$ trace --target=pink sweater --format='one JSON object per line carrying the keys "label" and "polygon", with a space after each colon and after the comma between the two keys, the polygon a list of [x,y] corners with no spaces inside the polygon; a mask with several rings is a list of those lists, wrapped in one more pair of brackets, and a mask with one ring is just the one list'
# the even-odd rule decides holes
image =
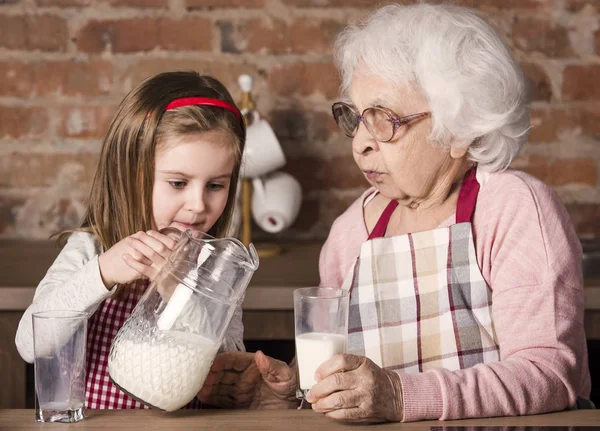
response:
{"label": "pink sweater", "polygon": [[[487,174],[478,172],[477,177],[481,185],[473,220],[473,228],[477,258],[482,275],[492,291],[492,316],[500,348],[501,361],[457,371],[442,369],[416,374],[399,373],[402,382],[404,421],[431,419],[445,420],[474,417],[524,415],[563,410],[575,405],[577,397],[589,398],[590,384],[584,328],[584,296],[581,266],[582,249],[565,208],[551,189],[530,175],[509,169],[502,173]],[[363,201],[374,191],[370,188],[335,221],[321,252],[319,266],[322,285],[340,286],[359,253],[360,246],[368,237],[363,215]],[[453,216],[438,227],[448,226],[456,221]]]}

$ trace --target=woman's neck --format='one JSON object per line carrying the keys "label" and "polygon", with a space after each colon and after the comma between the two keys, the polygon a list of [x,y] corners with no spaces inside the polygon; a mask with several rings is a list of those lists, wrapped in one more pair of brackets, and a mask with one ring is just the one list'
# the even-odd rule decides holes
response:
{"label": "woman's neck", "polygon": [[471,167],[472,163],[458,164],[454,172],[449,172],[448,176],[440,181],[432,191],[429,198],[416,203],[415,201],[409,202],[400,202],[390,219],[386,233],[386,236],[391,236],[434,229],[455,213],[459,194],[463,179],[466,173]]}

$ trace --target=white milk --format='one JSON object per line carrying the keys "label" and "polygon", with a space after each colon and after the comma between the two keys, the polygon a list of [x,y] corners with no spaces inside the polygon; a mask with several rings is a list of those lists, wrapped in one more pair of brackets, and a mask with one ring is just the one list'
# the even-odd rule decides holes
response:
{"label": "white milk", "polygon": [[304,390],[310,389],[316,382],[314,376],[316,369],[324,362],[337,354],[342,354],[346,352],[346,337],[338,334],[326,333],[312,332],[299,335],[296,338],[296,351],[300,380],[300,388]]}
{"label": "white milk", "polygon": [[165,332],[176,340],[164,339],[138,342],[128,339],[124,339],[120,341],[119,349],[114,354],[109,356],[108,369],[111,377],[116,384],[129,393],[148,404],[166,411],[174,411],[184,406],[195,397],[203,385],[219,347],[213,341],[198,335],[179,332]]}

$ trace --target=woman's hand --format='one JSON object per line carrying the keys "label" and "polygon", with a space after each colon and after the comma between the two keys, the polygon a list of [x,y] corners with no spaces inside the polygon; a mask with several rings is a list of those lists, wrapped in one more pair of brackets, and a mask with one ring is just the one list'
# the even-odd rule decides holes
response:
{"label": "woman's hand", "polygon": [[149,233],[139,232],[123,239],[99,256],[100,272],[105,285],[109,289],[116,284],[125,284],[143,278],[153,280],[167,260],[176,243],[174,239],[155,231],[148,231]]}
{"label": "woman's hand", "polygon": [[298,401],[295,397],[296,383],[296,372],[284,362],[268,357],[261,352],[251,353],[234,351],[217,355],[202,389],[198,394],[198,399],[202,402],[216,407],[233,408],[268,409],[286,409],[298,407]]}
{"label": "woman's hand", "polygon": [[312,405],[313,410],[322,413],[331,418],[344,421],[363,422],[401,421],[403,413],[401,385],[400,377],[396,373],[382,369],[368,358],[354,355],[337,355],[322,364],[315,373],[317,384],[312,387],[306,398]]}

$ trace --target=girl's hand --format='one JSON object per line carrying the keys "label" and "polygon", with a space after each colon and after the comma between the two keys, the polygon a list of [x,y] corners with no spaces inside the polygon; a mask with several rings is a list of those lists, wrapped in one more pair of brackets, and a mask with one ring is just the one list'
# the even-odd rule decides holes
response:
{"label": "girl's hand", "polygon": [[126,284],[142,278],[153,280],[167,260],[176,243],[174,239],[155,231],[148,231],[148,233],[139,232],[123,239],[99,256],[100,272],[105,285],[109,289],[116,284]]}
{"label": "girl's hand", "polygon": [[233,408],[268,409],[288,409],[298,407],[298,402],[295,397],[296,379],[296,372],[285,363],[267,356],[260,352],[252,353],[233,351],[217,355],[202,389],[198,395],[198,399],[203,402],[216,407]]}
{"label": "girl's hand", "polygon": [[351,355],[337,355],[320,365],[315,374],[317,382],[311,389],[306,398],[312,405],[313,410],[322,413],[331,418],[344,421],[363,422],[401,421],[403,414],[403,408],[400,377],[396,373],[382,369],[366,357]]}

